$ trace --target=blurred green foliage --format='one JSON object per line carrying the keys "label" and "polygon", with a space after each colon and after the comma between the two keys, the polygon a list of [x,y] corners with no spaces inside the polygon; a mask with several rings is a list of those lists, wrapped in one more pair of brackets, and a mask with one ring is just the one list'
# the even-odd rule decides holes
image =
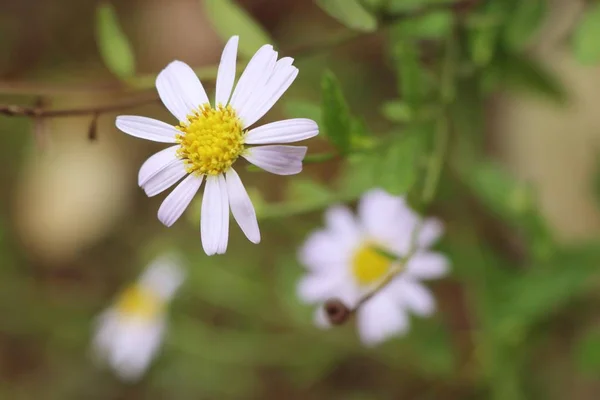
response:
{"label": "blurred green foliage", "polygon": [[[261,225],[264,240],[258,247],[241,240],[241,234],[232,228],[232,244],[226,256],[209,258],[202,253],[197,232],[201,198],[194,201],[183,228],[138,234],[140,248],[111,248],[116,254],[100,260],[108,265],[141,264],[159,249],[175,247],[187,256],[189,278],[173,306],[171,322],[164,349],[142,383],[132,387],[118,384],[111,376],[93,368],[87,355],[92,316],[103,308],[110,296],[98,290],[85,293],[85,289],[65,291],[40,283],[44,275],[26,268],[28,255],[19,253],[11,238],[8,218],[0,218],[0,302],[3,316],[0,326],[1,372],[11,371],[36,356],[40,366],[16,380],[10,373],[0,374],[0,398],[166,398],[189,399],[207,398],[482,399],[507,400],[560,398],[560,383],[540,378],[546,366],[537,356],[552,338],[562,338],[565,317],[577,339],[560,363],[597,378],[600,367],[600,333],[590,326],[598,320],[582,311],[573,319],[566,318],[592,297],[600,264],[600,241],[561,245],[544,219],[534,187],[513,177],[501,164],[490,159],[485,145],[484,106],[491,95],[506,90],[522,89],[562,104],[568,100],[568,88],[527,51],[547,19],[549,6],[544,0],[315,0],[343,35],[323,36],[313,45],[333,54],[308,55],[303,95],[285,95],[280,111],[287,116],[312,118],[320,124],[320,142],[310,147],[306,170],[301,176],[284,181],[246,175],[255,186],[249,188]],[[405,197],[424,214],[434,214],[447,221],[446,235],[438,248],[452,259],[452,277],[435,285],[440,311],[430,320],[413,319],[410,333],[371,350],[360,347],[351,324],[324,332],[313,326],[313,310],[298,303],[295,286],[303,271],[296,258],[297,245],[320,224],[321,211],[339,202],[353,205],[364,191],[377,186]],[[126,22],[104,1],[96,11],[96,40],[103,64],[116,76],[137,88],[152,86],[154,77],[136,76],[134,53],[118,21]],[[240,34],[240,59],[246,62],[261,45],[275,41],[249,11],[233,0],[204,0],[202,8],[222,38]],[[592,2],[572,33],[572,51],[580,63],[596,65],[600,60],[600,6]],[[346,79],[352,63],[358,63],[372,40],[377,42],[378,63],[366,78],[384,94],[358,102],[363,87]],[[334,52],[336,46],[363,38],[370,41],[360,42],[350,54]],[[126,282],[134,276],[122,273],[112,278],[111,294],[118,290],[113,281]],[[10,135],[1,136],[11,148],[31,146],[31,142],[11,142]],[[215,67],[202,68],[201,78],[214,78]],[[133,228],[122,227],[114,234],[129,239]],[[155,218],[144,207],[135,218]],[[86,270],[92,285],[96,276]],[[302,23],[314,23],[310,14]]]}

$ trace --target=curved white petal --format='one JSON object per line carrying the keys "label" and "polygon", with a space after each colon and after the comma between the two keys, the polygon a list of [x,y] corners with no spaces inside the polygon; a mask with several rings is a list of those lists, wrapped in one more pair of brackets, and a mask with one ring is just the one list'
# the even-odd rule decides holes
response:
{"label": "curved white petal", "polygon": [[368,235],[381,242],[392,250],[401,255],[408,251],[412,238],[412,234],[418,221],[416,216],[407,206],[405,200],[401,197],[391,195],[380,189],[375,189],[366,193],[361,199],[358,206],[358,214],[364,228]]}
{"label": "curved white petal", "polygon": [[449,267],[449,261],[445,256],[439,253],[428,252],[426,253],[415,253],[410,259],[407,264],[405,273],[409,276],[413,278],[422,280],[439,278],[444,276],[448,273]]}
{"label": "curved white petal", "polygon": [[333,297],[336,297],[336,290],[343,282],[344,277],[340,274],[336,274],[335,271],[326,271],[328,272],[311,273],[302,278],[299,282],[297,288],[299,298],[304,302],[308,303],[323,302]]}
{"label": "curved white petal", "polygon": [[242,74],[235,88],[230,101],[231,106],[238,112],[238,117],[241,110],[241,105],[247,102],[257,84],[262,81],[268,79],[274,66],[277,54],[271,45],[263,45],[255,54],[251,59]]}
{"label": "curved white petal", "polygon": [[207,255],[222,254],[225,252],[227,246],[228,238],[229,207],[226,186],[223,176],[208,176],[206,179],[206,186],[202,203],[201,212],[201,238],[203,247]]}
{"label": "curved white petal", "polygon": [[155,153],[146,160],[141,167],[138,174],[138,185],[141,187],[151,178],[157,173],[165,168],[169,165],[180,161],[176,154],[177,151],[180,146],[178,144]]}
{"label": "curved white petal", "polygon": [[219,65],[216,83],[215,106],[220,104],[226,106],[230,98],[235,79],[236,71],[237,50],[239,38],[238,36],[233,36],[228,41],[223,51]]}
{"label": "curved white petal", "polygon": [[203,180],[203,176],[200,177],[190,174],[165,198],[158,211],[158,217],[161,222],[169,228],[182,214],[188,206],[200,187]]}
{"label": "curved white petal", "polygon": [[304,243],[299,250],[298,255],[299,260],[306,268],[314,271],[318,271],[330,269],[343,269],[348,267],[349,258],[352,256],[338,236],[330,231],[321,230],[312,233]]}
{"label": "curved white petal", "polygon": [[152,176],[142,185],[142,187],[148,196],[151,197],[162,192],[170,187],[186,175],[187,173],[185,166],[182,160],[177,160],[176,162],[172,162]]}
{"label": "curved white petal", "polygon": [[322,329],[328,329],[332,326],[327,315],[323,306],[322,305],[316,308],[314,315],[314,322],[316,326]]}
{"label": "curved white petal", "polygon": [[419,245],[424,248],[428,247],[432,245],[440,238],[443,233],[443,226],[442,222],[437,219],[433,218],[429,218],[424,220],[421,228],[419,232]]}
{"label": "curved white petal", "polygon": [[302,169],[302,163],[308,147],[301,146],[267,145],[269,146],[264,146],[249,148],[242,156],[251,163],[269,172],[280,175],[290,175],[299,173]]}
{"label": "curved white petal", "polygon": [[253,124],[266,114],[291,85],[298,74],[298,69],[293,66],[287,66],[275,71],[265,86],[259,100],[255,101],[252,105],[245,106],[243,110],[240,110],[240,116],[243,122],[245,128]]}
{"label": "curved white petal", "polygon": [[156,85],[160,98],[167,109],[181,122],[187,121],[187,116],[193,111],[197,110],[200,106],[209,102],[205,91],[200,81],[192,69],[186,63],[179,61],[173,61],[157,75]]}
{"label": "curved white petal", "polygon": [[251,130],[247,132],[245,139],[245,144],[263,144],[286,143],[296,142],[314,137],[319,134],[319,129],[316,123],[312,120],[304,118],[296,118],[270,123]]}
{"label": "curved white petal", "polygon": [[116,119],[116,127],[122,131],[132,136],[157,142],[168,143],[176,143],[175,136],[180,133],[175,127],[161,121],[150,118],[139,116],[118,116]]}
{"label": "curved white petal", "polygon": [[397,299],[399,305],[406,308],[415,314],[423,317],[430,316],[435,310],[435,301],[429,290],[419,283],[408,279],[403,279],[402,278],[391,282],[387,288],[389,291],[390,295]]}
{"label": "curved white petal", "polygon": [[147,267],[138,280],[139,284],[151,291],[164,302],[169,301],[174,295],[185,279],[185,272],[179,262],[177,257],[175,257],[171,254],[165,254],[154,259]]}
{"label": "curved white petal", "polygon": [[366,346],[371,347],[376,345],[395,335],[399,335],[407,331],[409,324],[407,315],[395,304],[394,299],[380,292],[365,303],[360,307],[357,313],[357,320],[359,333],[361,340]]}
{"label": "curved white petal", "polygon": [[255,210],[244,186],[236,171],[232,167],[226,174],[227,191],[229,198],[229,202],[233,216],[244,233],[249,240],[254,243],[259,243],[261,238]]}

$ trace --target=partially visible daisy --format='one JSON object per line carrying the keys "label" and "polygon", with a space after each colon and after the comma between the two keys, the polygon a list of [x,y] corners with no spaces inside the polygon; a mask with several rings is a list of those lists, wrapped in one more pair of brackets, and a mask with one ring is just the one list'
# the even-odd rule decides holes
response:
{"label": "partially visible daisy", "polygon": [[[413,233],[421,221],[418,215],[410,209],[403,198],[392,196],[379,188],[365,194],[359,202],[357,218],[347,207],[337,205],[325,213],[326,227],[313,233],[301,248],[299,256],[302,263],[308,270],[308,275],[299,282],[298,289],[299,296],[305,303],[322,303],[330,299],[339,299],[349,308],[354,308],[360,298],[371,291],[388,273],[396,261],[384,254],[392,254],[400,258],[407,254],[411,246]],[[429,316],[435,311],[435,301],[430,292],[420,281],[444,276],[448,271],[448,260],[441,254],[427,250],[442,235],[442,225],[435,219],[425,219],[422,223],[416,239],[417,250],[407,263],[404,270],[387,285],[359,307],[356,315],[359,334],[365,345],[375,345],[393,336],[405,333],[409,327],[408,312],[423,316]],[[323,308],[319,307],[316,314],[316,324],[324,328],[329,325]]]}
{"label": "partially visible daisy", "polygon": [[[234,88],[238,38],[234,36],[227,43],[222,54],[217,76],[215,101],[212,106],[200,81],[190,67],[181,61],[173,61],[157,76],[156,87],[162,102],[178,121],[175,126],[149,118],[136,116],[118,116],[115,125],[127,134],[152,141],[177,144],[151,156],[139,170],[138,183],[149,196],[157,195],[186,177],[165,199],[158,212],[159,221],[170,227],[183,213],[204,181],[206,186],[201,209],[201,236],[203,248],[208,255],[225,253],[228,243],[229,221],[229,208],[246,237],[254,243],[260,242],[260,234],[254,207],[233,165],[241,157],[269,172],[280,175],[298,174],[302,169],[302,161],[308,149],[304,146],[273,145],[277,143],[292,143],[318,135],[318,126],[314,121],[302,118],[283,120],[246,130],[268,112],[296,78],[298,71],[290,57],[277,58],[278,54],[271,45],[263,45],[252,58]],[[247,145],[265,145],[252,148]]]}
{"label": "partially visible daisy", "polygon": [[112,367],[121,379],[128,381],[137,380],[144,373],[161,344],[166,325],[166,310],[169,302],[184,279],[184,274],[179,265],[167,257],[162,257],[151,263],[140,277],[137,282],[128,287],[119,295],[114,304],[102,313],[97,320],[96,332],[93,341],[93,349],[98,361],[105,363]]}

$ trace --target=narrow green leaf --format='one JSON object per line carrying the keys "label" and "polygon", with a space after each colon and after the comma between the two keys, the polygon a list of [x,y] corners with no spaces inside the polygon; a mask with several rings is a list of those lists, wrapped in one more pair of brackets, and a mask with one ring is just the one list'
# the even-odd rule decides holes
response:
{"label": "narrow green leaf", "polygon": [[504,41],[507,47],[517,50],[521,50],[528,42],[531,37],[538,31],[540,27],[547,10],[547,0],[528,0],[518,2],[510,18],[507,19],[507,23],[504,29]]}
{"label": "narrow green leaf", "polygon": [[242,8],[234,0],[203,0],[204,9],[212,22],[217,32],[224,40],[228,40],[232,36],[239,34],[240,38],[238,50],[245,57],[250,58],[263,44],[273,44],[273,41],[265,30]]}
{"label": "narrow green leaf", "polygon": [[377,26],[377,19],[365,9],[358,0],[316,0],[317,5],[332,17],[347,27],[358,31],[369,32],[376,30]]}
{"label": "narrow green leaf", "polygon": [[402,100],[414,107],[419,105],[425,97],[427,86],[427,81],[419,59],[419,51],[417,45],[411,41],[405,40],[401,40],[394,43],[392,50],[398,77],[399,92],[402,96]]}
{"label": "narrow green leaf", "polygon": [[323,132],[342,154],[349,150],[351,142],[352,126],[350,111],[345,99],[338,80],[332,72],[328,71],[323,75],[322,84],[322,115],[321,119]]}
{"label": "narrow green leaf", "polygon": [[581,63],[585,65],[594,65],[600,62],[600,3],[594,3],[583,15],[582,19],[573,36],[573,40],[572,45],[575,57]]}
{"label": "narrow green leaf", "polygon": [[452,12],[448,10],[441,10],[439,11],[431,12],[419,17],[403,20],[396,24],[395,28],[397,31],[405,36],[420,39],[436,39],[443,38],[451,32],[454,17]]}
{"label": "narrow green leaf", "polygon": [[100,3],[96,10],[96,41],[102,58],[106,66],[113,74],[122,79],[128,78],[134,75],[135,71],[135,59],[129,41],[121,29],[113,6],[109,3]]}

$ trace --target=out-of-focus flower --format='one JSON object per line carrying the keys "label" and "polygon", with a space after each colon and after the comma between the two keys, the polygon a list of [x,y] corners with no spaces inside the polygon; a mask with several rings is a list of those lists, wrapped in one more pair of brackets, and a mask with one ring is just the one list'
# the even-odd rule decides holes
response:
{"label": "out-of-focus flower", "polygon": [[175,261],[165,256],[157,259],[151,263],[137,281],[123,291],[116,300],[114,304],[102,313],[97,320],[96,332],[93,341],[93,348],[98,361],[110,365],[122,380],[133,381],[139,379],[147,368],[159,347],[162,341],[166,325],[166,311],[168,304],[183,281],[184,277],[183,271]]}
{"label": "out-of-focus flower", "polygon": [[[444,276],[448,270],[448,260],[442,255],[427,250],[442,234],[442,226],[437,220],[427,219],[421,222],[418,215],[409,208],[404,198],[393,196],[378,188],[365,194],[359,203],[357,218],[345,207],[336,205],[325,213],[326,227],[311,234],[301,249],[299,256],[302,263],[310,272],[299,283],[298,289],[299,297],[306,303],[321,303],[333,298],[339,299],[347,308],[354,308],[360,299],[381,283],[400,258],[408,254],[412,246],[416,246],[414,253],[406,263],[404,270],[357,309],[358,334],[365,345],[375,345],[395,335],[405,333],[409,326],[408,312],[423,316],[430,316],[435,310],[434,297],[419,281]],[[321,327],[329,327],[329,322],[323,307],[319,307],[316,314],[316,324]],[[420,229],[413,235],[420,223]]]}
{"label": "out-of-focus flower", "polygon": [[[203,86],[191,68],[181,61],[173,61],[157,77],[156,86],[163,104],[180,122],[176,127],[150,118],[135,116],[118,116],[116,126],[127,134],[152,141],[177,144],[150,157],[139,170],[138,183],[149,196],[157,195],[186,177],[165,199],[158,211],[159,221],[170,227],[183,213],[205,179],[206,186],[201,209],[201,236],[203,248],[208,255],[225,253],[228,243],[229,221],[229,208],[246,237],[255,244],[261,240],[255,210],[237,173],[232,167],[240,156],[266,171],[281,175],[298,174],[302,169],[302,161],[308,149],[304,146],[272,145],[276,143],[289,143],[311,138],[318,134],[318,125],[310,119],[290,119],[267,124],[254,129],[246,130],[268,112],[296,78],[299,70],[292,65],[294,59],[287,57],[277,60],[278,54],[271,45],[265,45],[257,51],[242,74],[234,90],[238,37],[234,36],[229,40],[224,49],[218,71],[214,108],[210,103]],[[266,145],[253,147],[247,145]]]}

